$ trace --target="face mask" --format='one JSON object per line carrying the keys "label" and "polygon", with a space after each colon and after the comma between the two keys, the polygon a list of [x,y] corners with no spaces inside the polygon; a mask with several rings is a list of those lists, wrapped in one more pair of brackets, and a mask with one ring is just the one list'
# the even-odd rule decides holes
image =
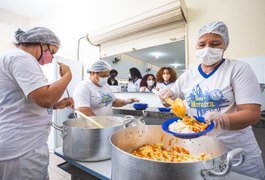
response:
{"label": "face mask", "polygon": [[39,64],[43,65],[46,64],[51,63],[53,59],[53,55],[51,53],[49,49],[49,45],[48,48],[48,50],[44,52],[43,51],[42,47],[40,44],[41,51],[42,53],[38,60]]}
{"label": "face mask", "polygon": [[153,80],[149,80],[148,82],[147,80],[147,85],[149,86],[153,86],[154,85],[154,81]]}
{"label": "face mask", "polygon": [[223,49],[217,48],[213,48],[207,47],[202,49],[196,50],[195,56],[202,61],[202,64],[207,65],[209,66],[214,64],[221,60],[221,59],[223,55]]}
{"label": "face mask", "polygon": [[107,77],[101,78],[103,77],[100,77],[98,82],[99,86],[103,87],[103,86],[107,84]]}
{"label": "face mask", "polygon": [[163,80],[165,81],[169,81],[170,77],[170,75],[169,74],[166,74],[162,75]]}
{"label": "face mask", "polygon": [[116,76],[116,74],[110,74],[110,78],[111,77],[114,79]]}

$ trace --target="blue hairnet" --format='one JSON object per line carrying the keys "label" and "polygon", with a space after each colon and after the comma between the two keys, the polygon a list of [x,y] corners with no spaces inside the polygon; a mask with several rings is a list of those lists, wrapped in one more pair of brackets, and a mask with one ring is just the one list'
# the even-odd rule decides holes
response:
{"label": "blue hairnet", "polygon": [[93,72],[97,72],[110,71],[112,69],[110,65],[106,62],[102,60],[98,60],[100,61],[97,61],[94,63],[92,65],[87,71],[88,73],[92,71]]}
{"label": "blue hairnet", "polygon": [[50,29],[43,27],[36,27],[23,32],[21,29],[18,29],[15,33],[15,38],[18,44],[19,43],[40,43],[54,45],[58,47],[60,47],[61,43],[59,39],[54,32],[53,33]]}
{"label": "blue hairnet", "polygon": [[202,26],[200,29],[198,33],[198,39],[202,36],[208,33],[212,33],[220,35],[223,39],[225,44],[225,49],[226,49],[229,43],[229,39],[228,30],[227,26],[222,22],[220,21],[215,21],[211,22]]}

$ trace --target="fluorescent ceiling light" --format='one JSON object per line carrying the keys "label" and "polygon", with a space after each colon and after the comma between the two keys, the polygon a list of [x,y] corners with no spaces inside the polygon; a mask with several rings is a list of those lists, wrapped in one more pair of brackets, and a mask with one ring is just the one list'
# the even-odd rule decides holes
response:
{"label": "fluorescent ceiling light", "polygon": [[160,57],[167,55],[166,54],[162,52],[153,52],[149,54],[157,59]]}

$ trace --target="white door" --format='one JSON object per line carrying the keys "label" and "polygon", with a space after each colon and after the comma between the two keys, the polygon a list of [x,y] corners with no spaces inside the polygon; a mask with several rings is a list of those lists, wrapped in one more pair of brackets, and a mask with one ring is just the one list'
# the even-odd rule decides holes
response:
{"label": "white door", "polygon": [[[70,83],[67,88],[71,97],[72,97],[73,91],[75,87],[78,83],[82,81],[82,72],[83,66],[81,62],[74,60],[67,59],[60,57],[55,57],[52,63],[42,66],[43,71],[50,83],[52,83],[57,80],[60,79],[58,61],[68,65],[71,69],[72,75],[72,79]],[[61,146],[62,144],[61,132],[52,128],[51,129],[51,130],[48,141],[49,149],[52,150],[56,148]],[[62,126],[63,122],[68,119],[69,114],[74,112],[72,111],[74,110],[67,108],[66,108],[62,110],[58,110],[54,111],[53,116],[53,122],[60,126]],[[62,97],[62,98],[67,97],[67,93],[65,92]]]}

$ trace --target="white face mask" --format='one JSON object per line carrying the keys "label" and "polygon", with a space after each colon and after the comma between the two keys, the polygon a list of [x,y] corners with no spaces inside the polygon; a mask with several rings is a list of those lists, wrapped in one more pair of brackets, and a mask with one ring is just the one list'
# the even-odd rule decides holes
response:
{"label": "white face mask", "polygon": [[149,86],[153,86],[155,82],[153,80],[149,80],[148,82],[147,80],[147,85]]}
{"label": "white face mask", "polygon": [[107,84],[107,77],[101,78],[103,77],[100,77],[98,82],[99,86],[103,87],[103,86]]}
{"label": "white face mask", "polygon": [[207,65],[209,66],[214,64],[221,60],[221,59],[223,55],[223,49],[219,48],[213,48],[207,47],[205,48],[196,50],[195,56],[202,61],[202,64]]}

